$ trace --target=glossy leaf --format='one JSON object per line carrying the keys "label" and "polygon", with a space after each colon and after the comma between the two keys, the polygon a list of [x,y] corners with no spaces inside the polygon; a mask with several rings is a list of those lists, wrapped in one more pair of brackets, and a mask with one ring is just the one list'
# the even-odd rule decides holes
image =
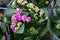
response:
{"label": "glossy leaf", "polygon": [[25,27],[23,23],[22,25],[19,29],[19,31],[18,29],[16,33],[20,34],[24,33],[24,29]]}
{"label": "glossy leaf", "polygon": [[5,33],[6,29],[6,27],[5,23],[1,22],[0,23],[0,27],[3,33]]}
{"label": "glossy leaf", "polygon": [[7,16],[11,16],[16,13],[15,10],[16,9],[9,8],[5,10],[4,15]]}

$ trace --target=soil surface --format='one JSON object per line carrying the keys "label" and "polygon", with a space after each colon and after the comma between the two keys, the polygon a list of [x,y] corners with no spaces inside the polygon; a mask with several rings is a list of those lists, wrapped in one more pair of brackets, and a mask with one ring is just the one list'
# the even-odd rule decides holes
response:
{"label": "soil surface", "polygon": [[50,40],[50,33],[48,32],[40,39],[43,40]]}

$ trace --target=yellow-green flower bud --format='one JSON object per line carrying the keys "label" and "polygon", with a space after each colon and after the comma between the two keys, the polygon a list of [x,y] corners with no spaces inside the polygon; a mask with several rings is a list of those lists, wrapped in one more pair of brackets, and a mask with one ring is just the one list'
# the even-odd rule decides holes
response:
{"label": "yellow-green flower bud", "polygon": [[37,14],[38,16],[37,12],[35,15],[34,13],[34,17],[37,21],[38,19]]}
{"label": "yellow-green flower bud", "polygon": [[29,5],[30,4],[25,5],[28,7]]}
{"label": "yellow-green flower bud", "polygon": [[60,24],[57,24],[56,27],[58,29],[60,29]]}
{"label": "yellow-green flower bud", "polygon": [[14,3],[13,1],[12,6],[15,5],[15,1]]}
{"label": "yellow-green flower bud", "polygon": [[48,19],[48,15],[45,19],[46,21]]}
{"label": "yellow-green flower bud", "polygon": [[24,1],[23,0],[22,5],[24,5],[29,2],[26,1]]}
{"label": "yellow-green flower bud", "polygon": [[20,27],[22,24],[22,22],[18,22],[17,26]]}
{"label": "yellow-green flower bud", "polygon": [[28,10],[31,11],[31,9]]}
{"label": "yellow-green flower bud", "polygon": [[16,3],[16,0],[12,3],[11,7],[12,5],[13,7]]}
{"label": "yellow-green flower bud", "polygon": [[39,11],[39,9],[36,5],[33,9],[37,12]]}
{"label": "yellow-green flower bud", "polygon": [[30,33],[34,33],[35,32],[35,28],[33,27],[30,28]]}
{"label": "yellow-green flower bud", "polygon": [[15,27],[16,32],[19,28],[20,27]]}
{"label": "yellow-green flower bud", "polygon": [[44,2],[47,4],[50,2],[48,1]]}
{"label": "yellow-green flower bud", "polygon": [[35,17],[35,20],[38,20],[38,17]]}
{"label": "yellow-green flower bud", "polygon": [[36,15],[38,14],[34,14],[34,17],[38,16]]}

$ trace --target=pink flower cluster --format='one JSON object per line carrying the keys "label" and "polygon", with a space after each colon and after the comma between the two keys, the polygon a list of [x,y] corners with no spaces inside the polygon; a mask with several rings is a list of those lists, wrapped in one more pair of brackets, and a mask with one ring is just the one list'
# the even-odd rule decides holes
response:
{"label": "pink flower cluster", "polygon": [[26,17],[24,14],[22,17],[22,21],[25,22],[29,23],[31,19],[30,17]]}
{"label": "pink flower cluster", "polygon": [[19,0],[17,1],[22,3],[23,1],[24,0]]}
{"label": "pink flower cluster", "polygon": [[22,0],[17,0],[17,2],[23,4],[24,6],[27,2],[28,1]]}
{"label": "pink flower cluster", "polygon": [[16,32],[15,25],[16,27],[16,23],[12,22],[11,26],[10,24],[10,28],[11,28],[13,32]]}
{"label": "pink flower cluster", "polygon": [[22,14],[22,10],[19,8],[16,9],[17,14],[14,14],[11,19],[12,21],[12,25],[11,23],[10,27],[14,33],[15,31],[16,33],[16,28],[15,30],[16,24],[20,21],[21,21],[29,23],[31,20],[31,18],[24,15],[20,15]]}
{"label": "pink flower cluster", "polygon": [[11,19],[12,19],[13,22],[23,21],[24,22],[28,22],[26,23],[30,22],[31,18],[24,15],[20,15],[22,14],[22,10],[19,8],[16,9],[17,14],[14,14]]}
{"label": "pink flower cluster", "polygon": [[35,5],[33,3],[29,3],[29,7],[33,7]]}
{"label": "pink flower cluster", "polygon": [[42,15],[44,13],[40,11],[39,14]]}

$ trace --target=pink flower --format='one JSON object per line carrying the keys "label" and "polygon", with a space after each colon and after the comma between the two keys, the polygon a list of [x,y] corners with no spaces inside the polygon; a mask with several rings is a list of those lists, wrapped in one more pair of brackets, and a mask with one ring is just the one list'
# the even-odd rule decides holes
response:
{"label": "pink flower", "polygon": [[25,22],[26,20],[26,16],[24,14],[22,17],[22,21]]}
{"label": "pink flower", "polygon": [[16,9],[17,14],[22,14],[22,10],[19,8]]}
{"label": "pink flower", "polygon": [[26,17],[26,20],[28,24],[31,20],[31,18],[30,17]]}
{"label": "pink flower", "polygon": [[16,32],[16,28],[15,28],[11,31]]}
{"label": "pink flower", "polygon": [[15,29],[15,25],[10,25],[10,27],[14,33],[16,30]]}
{"label": "pink flower", "polygon": [[23,0],[19,0],[16,2],[21,2],[22,4]]}
{"label": "pink flower", "polygon": [[29,7],[33,7],[34,5],[35,4],[31,3],[30,2]]}
{"label": "pink flower", "polygon": [[39,14],[42,15],[44,13],[40,11]]}
{"label": "pink flower", "polygon": [[12,16],[11,20],[13,21],[17,21],[16,16],[16,14]]}
{"label": "pink flower", "polygon": [[17,21],[21,21],[22,20],[22,16],[20,14],[16,14],[16,17]]}
{"label": "pink flower", "polygon": [[34,9],[36,11],[38,11],[39,9],[36,5]]}
{"label": "pink flower", "polygon": [[4,40],[6,40],[6,36],[4,34],[3,39]]}
{"label": "pink flower", "polygon": [[12,25],[11,23],[10,27],[14,33],[16,30],[15,31],[16,23],[12,22]]}
{"label": "pink flower", "polygon": [[15,26],[14,25],[10,25],[12,26],[10,27],[14,33],[15,32],[16,32]]}
{"label": "pink flower", "polygon": [[15,26],[16,26],[17,23],[14,22],[10,23]]}
{"label": "pink flower", "polygon": [[25,5],[27,2],[28,1],[25,1],[21,4]]}
{"label": "pink flower", "polygon": [[22,20],[22,16],[20,15],[17,16],[18,21],[21,21]]}
{"label": "pink flower", "polygon": [[10,28],[13,29],[15,28],[15,25],[10,25]]}

